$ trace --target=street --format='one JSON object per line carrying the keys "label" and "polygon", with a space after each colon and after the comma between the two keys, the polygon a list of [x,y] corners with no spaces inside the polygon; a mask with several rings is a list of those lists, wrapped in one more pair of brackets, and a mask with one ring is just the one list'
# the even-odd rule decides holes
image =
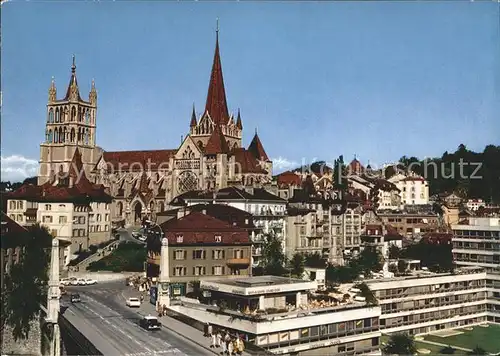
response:
{"label": "street", "polygon": [[126,229],[124,228],[120,229],[118,229],[117,232],[120,236],[120,241],[130,242],[134,242],[140,244],[145,244],[145,242],[143,242],[137,239],[132,236],[132,231],[135,231],[135,229],[131,228]]}
{"label": "street", "polygon": [[127,286],[121,281],[85,287],[68,287],[68,294],[79,292],[82,301],[78,303],[70,303],[68,298],[61,299],[61,304],[65,315],[70,319],[77,318],[83,322],[78,325],[83,335],[91,335],[95,338],[100,338],[104,341],[95,347],[108,348],[102,351],[105,355],[119,351],[121,355],[136,356],[143,356],[160,354],[197,355],[211,355],[208,351],[191,342],[187,338],[183,338],[164,327],[158,331],[147,331],[139,327],[138,323],[141,317],[137,309],[131,309],[125,306]]}

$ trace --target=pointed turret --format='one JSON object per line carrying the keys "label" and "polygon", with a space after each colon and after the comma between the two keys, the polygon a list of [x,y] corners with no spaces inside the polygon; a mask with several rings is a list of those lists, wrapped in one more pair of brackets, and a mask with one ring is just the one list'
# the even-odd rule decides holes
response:
{"label": "pointed turret", "polygon": [[208,112],[211,118],[216,125],[225,124],[228,122],[229,116],[223,78],[221,61],[220,57],[218,35],[219,30],[217,25],[216,36],[216,44],[211,74],[207,97],[205,112]]}
{"label": "pointed turret", "polygon": [[215,125],[214,130],[211,135],[209,139],[205,148],[205,154],[210,155],[214,155],[223,153],[226,154],[229,152],[229,147],[223,135],[221,130],[220,125]]}
{"label": "pointed turret", "polygon": [[197,122],[195,110],[195,105],[193,104],[192,114],[191,118],[190,127],[195,127],[197,124]]}
{"label": "pointed turret", "polygon": [[51,82],[48,93],[48,101],[51,102],[55,102],[57,99],[57,92],[55,84],[55,80],[54,77],[52,77]]}
{"label": "pointed turret", "polygon": [[75,57],[73,54],[73,61],[71,69],[71,76],[67,91],[64,100],[79,101],[81,100],[76,75],[76,70]]}
{"label": "pointed turret", "polygon": [[248,150],[255,158],[259,160],[268,162],[270,160],[269,159],[258,136],[257,132],[256,130],[254,137],[251,142],[248,148]]}
{"label": "pointed turret", "polygon": [[93,105],[95,106],[97,102],[97,94],[95,86],[95,82],[92,78],[91,89],[89,93],[89,102]]}
{"label": "pointed turret", "polygon": [[237,128],[239,128],[241,130],[243,129],[242,124],[242,122],[240,114],[240,109],[238,109],[237,120],[236,124]]}

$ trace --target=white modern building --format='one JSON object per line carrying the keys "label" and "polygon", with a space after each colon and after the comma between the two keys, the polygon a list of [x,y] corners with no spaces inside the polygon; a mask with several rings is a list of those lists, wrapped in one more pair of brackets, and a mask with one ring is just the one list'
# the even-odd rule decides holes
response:
{"label": "white modern building", "polygon": [[443,273],[439,274],[423,271],[417,271],[409,276],[386,278],[365,281],[379,301],[381,309],[380,328],[382,333],[388,333],[405,332],[413,335],[430,333],[442,329],[456,328],[468,325],[474,325],[496,320],[488,310],[490,303],[486,284],[487,276],[486,271],[479,267],[465,267],[452,273]]}
{"label": "white modern building", "polygon": [[459,266],[482,266],[489,270],[500,268],[500,217],[470,217],[466,224],[458,224],[452,225],[453,235],[452,239],[454,259]]}
{"label": "white modern building", "polygon": [[401,200],[401,205],[424,205],[429,204],[429,185],[427,181],[422,177],[417,175],[406,175],[399,173],[388,179],[389,182],[394,183],[400,192]]}
{"label": "white modern building", "polygon": [[466,206],[469,210],[474,211],[480,210],[478,209],[482,207],[486,207],[486,202],[485,202],[481,199],[468,199],[467,203],[466,201]]}
{"label": "white modern building", "polygon": [[210,281],[202,281],[200,286],[209,296],[205,302],[173,301],[169,308],[189,318],[228,330],[233,333],[243,335],[249,342],[274,354],[316,355],[320,354],[339,355],[367,354],[380,355],[379,342],[379,324],[380,306],[367,306],[365,302],[356,302],[351,299],[339,301],[327,297],[322,300],[308,294],[317,289],[317,282],[273,276],[263,276],[230,280]]}

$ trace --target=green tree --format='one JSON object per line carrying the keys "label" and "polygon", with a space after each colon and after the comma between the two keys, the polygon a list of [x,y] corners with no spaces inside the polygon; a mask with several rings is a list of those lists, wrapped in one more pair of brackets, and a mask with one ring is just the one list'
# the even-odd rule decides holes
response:
{"label": "green tree", "polygon": [[362,273],[368,274],[372,271],[378,271],[382,269],[383,265],[383,257],[376,248],[370,247],[365,247],[361,252],[357,258],[350,262],[350,266],[358,269]]}
{"label": "green tree", "polygon": [[269,275],[273,275],[282,276],[288,274],[288,273],[285,267],[286,263],[286,257],[283,252],[282,243],[282,239],[276,236],[277,235],[272,233],[266,235],[262,250],[262,255],[261,264],[263,268],[263,273]]}
{"label": "green tree", "polygon": [[298,253],[298,252],[293,255],[291,261],[290,259],[290,264],[291,274],[298,277],[299,278],[301,278],[304,272],[305,262],[305,256],[301,253]]}
{"label": "green tree", "polygon": [[327,264],[327,260],[319,253],[318,252],[314,253],[307,253],[304,255],[305,261],[305,266],[315,268],[326,268]]}
{"label": "green tree", "polygon": [[395,355],[395,354],[403,356],[404,355],[412,355],[416,353],[416,348],[415,343],[413,337],[405,333],[398,333],[391,335],[389,340],[383,349],[384,354],[389,355]]}
{"label": "green tree", "polygon": [[48,281],[48,269],[50,258],[50,250],[52,238],[46,227],[36,225],[28,227],[27,232],[19,234],[12,233],[2,237],[2,248],[21,246],[24,250],[18,263],[12,266],[9,274],[5,277],[4,281],[2,297],[6,299],[3,303],[2,313],[3,325],[7,325],[12,328],[13,336],[15,340],[28,338],[30,330],[30,323],[39,316],[40,308],[40,304],[45,304],[46,300],[46,293]]}
{"label": "green tree", "polygon": [[373,292],[366,283],[363,282],[363,283],[356,285],[356,288],[360,289],[361,293],[360,292],[360,296],[364,297],[367,304],[368,305],[378,305],[378,301]]}
{"label": "green tree", "polygon": [[399,247],[395,245],[390,245],[389,250],[389,259],[396,259],[400,258],[401,251]]}

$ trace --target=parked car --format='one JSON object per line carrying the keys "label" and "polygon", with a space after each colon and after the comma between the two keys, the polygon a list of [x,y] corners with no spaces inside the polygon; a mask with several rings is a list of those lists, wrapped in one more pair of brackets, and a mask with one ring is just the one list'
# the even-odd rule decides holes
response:
{"label": "parked car", "polygon": [[79,294],[71,294],[70,299],[71,303],[76,303],[81,302],[81,299]]}
{"label": "parked car", "polygon": [[141,302],[140,302],[139,298],[128,298],[126,302],[126,305],[131,308],[134,307],[139,307],[141,306]]}
{"label": "parked car", "polygon": [[60,285],[61,285],[65,286],[70,285],[71,281],[69,278],[64,278],[60,280]]}
{"label": "parked car", "polygon": [[97,284],[97,280],[93,279],[87,279],[85,281],[87,286],[88,285],[92,285]]}
{"label": "parked car", "polygon": [[78,282],[76,277],[71,277],[70,276],[68,285],[78,285]]}
{"label": "parked car", "polygon": [[84,286],[82,285],[87,285],[86,279],[82,278],[78,278],[80,279],[77,279],[77,285]]}
{"label": "parked car", "polygon": [[147,330],[159,330],[161,327],[161,323],[159,322],[157,317],[151,316],[149,315],[144,317],[140,320],[139,325],[143,328]]}

